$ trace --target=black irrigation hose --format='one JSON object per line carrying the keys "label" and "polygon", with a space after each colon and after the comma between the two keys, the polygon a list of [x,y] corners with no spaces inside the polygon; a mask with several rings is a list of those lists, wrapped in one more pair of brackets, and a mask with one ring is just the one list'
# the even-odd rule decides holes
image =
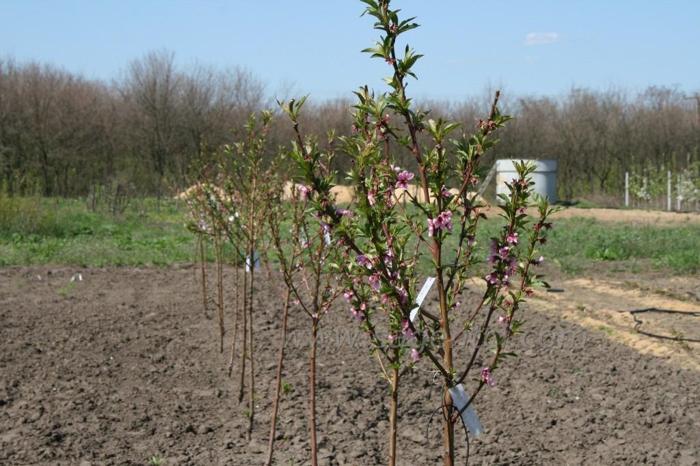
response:
{"label": "black irrigation hose", "polygon": [[627,311],[620,311],[630,313],[635,323],[634,330],[638,333],[647,336],[660,339],[677,341],[680,342],[687,342],[700,343],[700,338],[686,338],[679,336],[671,336],[652,333],[640,329],[644,322],[636,316],[637,314],[648,313],[677,314],[692,317],[700,317],[700,311],[691,312],[655,308],[649,308]]}
{"label": "black irrigation hose", "polygon": [[[461,424],[464,430],[466,444],[467,448],[465,462],[465,466],[468,466],[469,462],[470,453],[470,449],[469,434],[465,423],[462,420]],[[444,406],[442,406],[432,411],[428,421],[426,425],[426,446],[429,442],[429,429],[435,414],[442,410],[444,415]],[[448,407],[449,414],[448,415],[451,420],[455,411],[453,404]]]}

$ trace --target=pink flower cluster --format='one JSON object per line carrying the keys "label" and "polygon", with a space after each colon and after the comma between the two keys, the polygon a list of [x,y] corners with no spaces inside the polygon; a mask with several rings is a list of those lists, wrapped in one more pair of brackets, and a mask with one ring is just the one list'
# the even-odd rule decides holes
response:
{"label": "pink flower cluster", "polygon": [[373,266],[371,259],[364,255],[359,255],[356,257],[356,261],[358,265],[365,267],[369,270],[371,270]]}
{"label": "pink flower cluster", "polygon": [[398,172],[397,176],[396,189],[408,189],[408,182],[414,179],[414,174],[406,170],[401,170],[403,171]]}
{"label": "pink flower cluster", "polygon": [[495,385],[495,380],[494,380],[490,370],[488,367],[484,367],[481,371],[481,380],[489,386],[491,386],[491,387]]}
{"label": "pink flower cluster", "polygon": [[299,195],[301,200],[307,200],[312,192],[312,188],[308,186],[304,185],[299,185],[297,188]]}
{"label": "pink flower cluster", "polygon": [[368,282],[374,291],[379,291],[379,290],[381,286],[381,278],[379,272],[376,272],[368,277]]}
{"label": "pink flower cluster", "polygon": [[403,335],[406,340],[411,340],[415,339],[415,334],[411,328],[410,323],[408,320],[404,320],[402,324],[402,333]]}
{"label": "pink flower cluster", "polygon": [[452,212],[448,210],[442,212],[436,217],[432,219],[428,219],[428,236],[434,236],[438,231],[443,230],[452,231]]}
{"label": "pink flower cluster", "polygon": [[366,303],[362,302],[356,306],[351,309],[351,313],[355,320],[360,321],[364,320],[367,308],[367,307]]}
{"label": "pink flower cluster", "polygon": [[[485,276],[485,279],[489,285],[496,285],[501,284],[506,287],[509,286],[509,278],[513,276],[516,272],[517,266],[517,258],[512,254],[513,248],[507,245],[501,245],[494,239],[491,244],[490,248],[490,252],[488,260],[489,264],[494,266],[497,269]],[[517,240],[517,236],[513,236],[511,239]]]}

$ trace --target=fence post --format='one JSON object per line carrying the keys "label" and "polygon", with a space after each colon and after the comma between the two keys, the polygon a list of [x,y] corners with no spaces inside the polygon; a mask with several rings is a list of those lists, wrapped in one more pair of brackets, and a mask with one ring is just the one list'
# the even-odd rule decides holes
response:
{"label": "fence post", "polygon": [[679,213],[681,210],[682,199],[681,192],[681,174],[677,175],[677,195],[676,197],[677,201],[676,209]]}
{"label": "fence post", "polygon": [[629,207],[629,172],[625,171],[625,192],[624,203],[625,207]]}
{"label": "fence post", "polygon": [[672,210],[672,175],[670,170],[668,170],[667,173],[667,210],[670,211]]}

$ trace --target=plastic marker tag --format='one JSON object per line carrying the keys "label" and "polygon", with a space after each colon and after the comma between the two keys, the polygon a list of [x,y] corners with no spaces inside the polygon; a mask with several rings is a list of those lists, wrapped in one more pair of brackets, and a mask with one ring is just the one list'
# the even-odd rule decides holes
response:
{"label": "plastic marker tag", "polygon": [[434,283],[437,277],[428,277],[425,282],[416,299],[417,306],[411,310],[409,315],[411,322],[414,322],[417,316],[421,306],[426,297]]}
{"label": "plastic marker tag", "polygon": [[257,270],[260,266],[260,257],[256,250],[253,254],[254,259],[252,262],[250,256],[246,256],[246,263],[245,270],[246,272],[250,272],[251,268],[251,264],[254,263],[254,266]]}
{"label": "plastic marker tag", "polygon": [[467,408],[463,409],[467,404],[469,400],[462,384],[458,384],[458,385],[449,389],[453,404],[457,410],[461,412],[462,421],[472,435],[477,437],[483,433],[484,431],[476,412],[473,408],[473,404],[469,404]]}
{"label": "plastic marker tag", "polygon": [[331,243],[331,236],[329,232],[327,231],[325,231],[324,234],[324,240],[326,245],[329,246]]}

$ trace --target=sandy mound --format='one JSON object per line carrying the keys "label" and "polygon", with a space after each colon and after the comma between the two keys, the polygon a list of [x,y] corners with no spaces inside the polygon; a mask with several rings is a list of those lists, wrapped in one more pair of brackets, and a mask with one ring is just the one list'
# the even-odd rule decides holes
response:
{"label": "sandy mound", "polygon": [[221,188],[217,186],[206,184],[208,183],[198,183],[191,186],[185,190],[177,194],[173,199],[184,200],[199,198],[210,192],[215,194],[218,198],[222,199],[227,197],[225,191]]}
{"label": "sandy mound", "polygon": [[[425,196],[423,190],[417,185],[413,184],[409,184],[407,189],[395,189],[394,194],[398,201],[399,202],[406,202],[410,201],[409,195],[418,199],[421,203],[425,202]],[[483,197],[474,192],[471,192],[467,194],[471,198],[476,197],[476,201],[481,204],[488,205]],[[455,188],[452,188],[448,190],[453,196],[459,194],[459,190]],[[435,195],[432,191],[429,196],[431,202],[435,200]]]}

